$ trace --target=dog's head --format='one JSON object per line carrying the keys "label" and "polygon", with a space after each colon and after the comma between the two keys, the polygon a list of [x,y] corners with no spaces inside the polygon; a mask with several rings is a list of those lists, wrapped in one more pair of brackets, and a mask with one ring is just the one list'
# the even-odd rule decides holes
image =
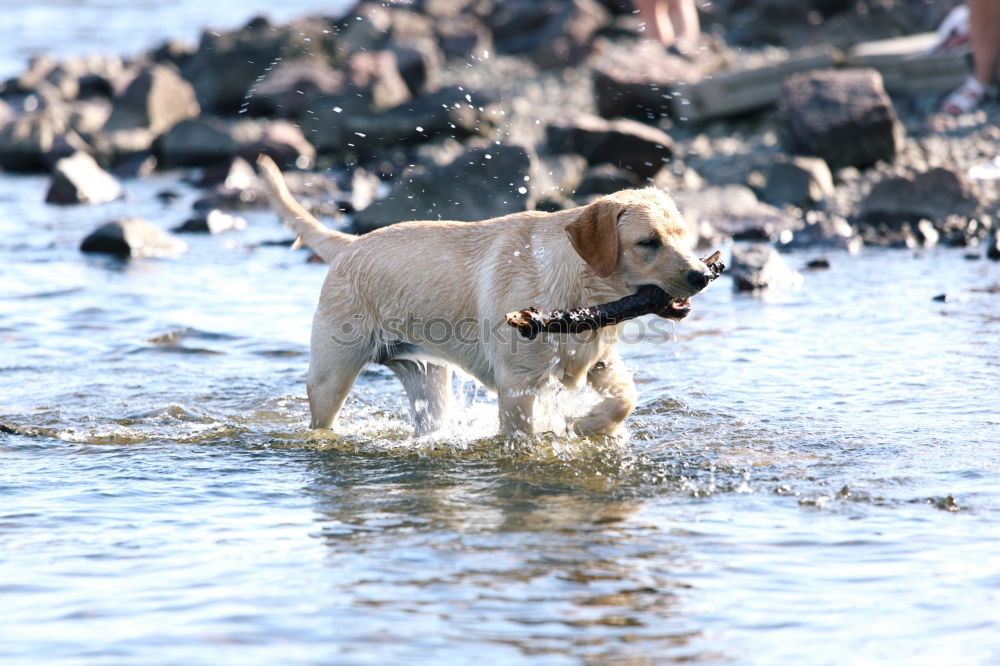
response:
{"label": "dog's head", "polygon": [[689,309],[687,299],[705,288],[713,276],[708,267],[690,251],[687,227],[672,199],[666,193],[654,188],[638,190],[626,190],[602,198],[581,209],[580,215],[566,226],[570,241],[576,251],[599,277],[622,282],[631,294],[643,285],[655,285],[667,293],[672,300],[672,306],[679,311]]}

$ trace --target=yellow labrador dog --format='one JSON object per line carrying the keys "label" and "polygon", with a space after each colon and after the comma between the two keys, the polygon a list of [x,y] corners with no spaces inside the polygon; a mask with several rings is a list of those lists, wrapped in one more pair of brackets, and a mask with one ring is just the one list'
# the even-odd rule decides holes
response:
{"label": "yellow labrador dog", "polygon": [[535,434],[533,410],[537,392],[553,381],[573,391],[588,383],[602,398],[588,413],[566,425],[579,436],[615,432],[632,411],[637,396],[634,381],[615,350],[617,325],[579,335],[549,335],[526,341],[505,324],[505,313],[531,306],[547,309],[589,306],[621,299],[644,285],[656,285],[670,295],[679,317],[687,313],[688,298],[707,286],[712,274],[690,251],[685,224],[670,197],[656,189],[626,190],[601,198],[588,205],[556,213],[524,212],[480,222],[423,221],[398,223],[359,237],[325,228],[291,196],[275,163],[263,155],[258,162],[278,213],[303,242],[330,265],[314,317],[308,383],[312,428],[332,428],[358,373],[370,362],[386,364],[399,378],[406,390],[417,435],[433,431],[445,420],[451,400],[451,365],[457,366],[497,394],[501,434],[509,438]]}

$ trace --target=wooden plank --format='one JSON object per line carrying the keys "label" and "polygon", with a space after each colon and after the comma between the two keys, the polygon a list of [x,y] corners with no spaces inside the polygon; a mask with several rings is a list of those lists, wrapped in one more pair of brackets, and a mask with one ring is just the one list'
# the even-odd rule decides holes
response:
{"label": "wooden plank", "polygon": [[780,100],[782,93],[782,83],[789,75],[804,71],[834,67],[840,63],[843,55],[831,46],[822,46],[793,52],[788,59],[771,65],[712,76],[695,83],[678,87],[674,92],[672,108],[675,118],[697,121],[740,114],[773,105]]}

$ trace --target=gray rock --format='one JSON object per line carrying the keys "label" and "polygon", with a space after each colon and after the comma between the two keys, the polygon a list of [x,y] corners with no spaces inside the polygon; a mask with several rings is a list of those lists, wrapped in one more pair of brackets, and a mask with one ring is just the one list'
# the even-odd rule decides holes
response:
{"label": "gray rock", "polygon": [[466,14],[458,15],[458,13],[435,19],[435,28],[438,43],[445,56],[465,59],[474,56],[480,59],[494,51],[492,34],[482,21],[474,16]]}
{"label": "gray rock", "polygon": [[248,161],[255,161],[259,154],[268,154],[280,167],[305,169],[311,167],[316,157],[316,148],[306,140],[301,129],[288,121],[280,120],[270,121],[245,121],[234,128],[234,137],[239,144],[238,154]]}
{"label": "gray rock", "polygon": [[764,200],[775,205],[790,204],[802,207],[813,206],[827,199],[834,191],[833,175],[823,158],[814,157],[796,156],[772,164],[767,171],[765,184],[762,195]]}
{"label": "gray rock", "polygon": [[986,256],[990,259],[996,261],[1000,261],[1000,229],[998,229],[993,231],[992,235],[988,238],[986,250]]}
{"label": "gray rock", "polygon": [[14,118],[14,112],[7,103],[0,99],[0,128],[4,127],[9,122]]}
{"label": "gray rock", "polygon": [[224,121],[217,118],[203,116],[199,118],[181,121],[157,140],[156,150],[163,163],[168,166],[201,166],[230,160],[236,155],[238,146]]}
{"label": "gray rock", "polygon": [[163,133],[181,120],[196,117],[200,112],[193,87],[172,69],[163,65],[150,65],[142,70],[114,103],[114,109],[103,130],[109,133],[121,130],[148,129],[154,136]]}
{"label": "gray rock", "polygon": [[444,61],[444,56],[435,39],[424,38],[391,45],[390,50],[394,53],[399,73],[413,96],[420,95],[435,90],[439,87],[440,71]]}
{"label": "gray rock", "polygon": [[478,135],[489,135],[494,131],[496,114],[493,97],[457,86],[449,86],[431,94],[409,100],[393,108],[380,113],[359,112],[336,105],[336,101],[324,97],[314,108],[314,112],[303,118],[304,133],[321,152],[351,151],[367,160],[375,157],[387,147],[402,144],[418,144],[448,137],[463,139]]}
{"label": "gray rock", "polygon": [[71,130],[61,116],[49,111],[37,111],[19,115],[0,130],[0,168],[10,171],[49,171],[58,160],[79,151],[89,151],[90,147],[81,137]]}
{"label": "gray rock", "polygon": [[495,46],[499,53],[528,55],[538,66],[545,68],[565,67],[578,64],[593,52],[594,44],[594,33],[611,21],[606,10],[594,0],[507,0],[496,4],[486,21],[493,34]]}
{"label": "gray rock", "polygon": [[610,164],[595,165],[588,170],[576,189],[574,196],[581,201],[590,196],[610,194],[621,190],[639,187],[642,183],[635,173]]}
{"label": "gray rock", "polygon": [[78,152],[71,156],[58,160],[53,171],[51,183],[45,199],[46,203],[61,204],[89,204],[94,205],[108,202],[121,197],[123,193],[121,186],[113,176],[102,169],[88,153]]}
{"label": "gray rock", "polygon": [[611,121],[595,116],[579,116],[565,125],[551,125],[546,128],[547,143],[550,150],[557,153],[579,153],[591,164],[609,163],[633,172],[641,179],[651,178],[667,163],[672,159],[674,148],[673,140],[663,131],[632,120],[620,119]]}
{"label": "gray rock", "polygon": [[317,98],[341,93],[344,85],[344,78],[342,73],[334,69],[324,62],[313,60],[301,60],[280,63],[257,85],[248,92],[247,111],[250,115],[289,117],[299,117],[314,104]]}
{"label": "gray rock", "polygon": [[532,156],[522,147],[504,145],[487,148],[470,148],[449,165],[424,168],[397,181],[386,197],[373,203],[354,217],[354,228],[360,234],[397,222],[409,220],[448,220],[471,221],[487,219],[525,210],[529,203],[528,177],[532,168]]}
{"label": "gray rock", "polygon": [[881,160],[892,162],[903,141],[904,131],[898,120],[891,100],[885,90],[881,74],[875,69],[851,69],[847,70],[822,70],[793,75],[783,84],[784,106],[787,123],[786,147],[790,153],[814,155],[824,158],[832,170],[852,165],[861,169]]}
{"label": "gray rock", "polygon": [[149,222],[139,218],[121,218],[100,226],[81,242],[81,251],[91,253],[101,253],[114,255],[122,258],[159,257],[170,257],[178,255],[188,250],[186,244]]}
{"label": "gray rock", "polygon": [[193,84],[202,107],[215,112],[230,113],[238,111],[255,84],[266,79],[270,68],[282,59],[288,61],[313,58],[322,59],[333,50],[334,35],[329,21],[321,17],[304,18],[279,27],[271,25],[265,18],[257,17],[239,30],[223,32],[205,30],[202,34],[198,48],[185,62],[182,72],[185,78]]}
{"label": "gray rock", "polygon": [[757,291],[797,286],[803,281],[802,275],[793,269],[789,265],[774,248],[768,245],[756,243],[755,244],[737,245],[733,247],[731,261],[727,273],[732,277],[735,291]]}
{"label": "gray rock", "polygon": [[794,232],[803,226],[802,220],[768,204],[759,201],[753,191],[742,185],[710,186],[697,192],[677,191],[673,196],[679,208],[689,224],[697,228],[708,226],[716,236],[720,234],[738,240],[761,240],[778,241],[784,239],[790,240]]}
{"label": "gray rock", "polygon": [[181,225],[175,228],[174,232],[185,233],[204,233],[217,234],[230,231],[241,231],[247,229],[247,223],[244,218],[228,214],[214,208],[206,213],[187,220]]}
{"label": "gray rock", "polygon": [[199,187],[211,187],[222,185],[229,188],[246,189],[257,186],[258,181],[256,172],[249,162],[241,157],[236,157],[227,163],[218,163],[205,168],[194,184]]}
{"label": "gray rock", "polygon": [[570,196],[576,191],[587,170],[587,161],[581,155],[563,154],[539,156],[532,178],[534,192],[538,195],[568,201]]}
{"label": "gray rock", "polygon": [[888,177],[875,184],[861,206],[860,221],[866,224],[887,223],[891,225],[917,221],[924,219],[942,223],[950,215],[973,215],[981,204],[964,176],[953,170],[939,167],[911,175]]}
{"label": "gray rock", "polygon": [[851,252],[858,252],[864,246],[864,242],[855,229],[841,216],[825,214],[817,211],[808,211],[805,216],[805,225],[800,229],[794,230],[791,239],[784,237],[778,240],[778,249],[830,248],[841,249]]}
{"label": "gray rock", "polygon": [[593,81],[595,98],[599,115],[606,118],[627,117],[649,122],[672,115],[673,98],[678,85],[698,78],[691,62],[681,57],[668,54],[660,49],[630,49],[626,52],[613,51],[595,63],[593,70]]}

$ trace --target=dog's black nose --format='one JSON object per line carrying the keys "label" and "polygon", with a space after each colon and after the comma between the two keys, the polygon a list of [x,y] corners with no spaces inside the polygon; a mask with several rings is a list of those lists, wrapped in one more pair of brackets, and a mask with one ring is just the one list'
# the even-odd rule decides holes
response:
{"label": "dog's black nose", "polygon": [[704,289],[708,284],[712,277],[710,274],[696,270],[689,270],[686,274],[686,281],[693,287],[698,290]]}

